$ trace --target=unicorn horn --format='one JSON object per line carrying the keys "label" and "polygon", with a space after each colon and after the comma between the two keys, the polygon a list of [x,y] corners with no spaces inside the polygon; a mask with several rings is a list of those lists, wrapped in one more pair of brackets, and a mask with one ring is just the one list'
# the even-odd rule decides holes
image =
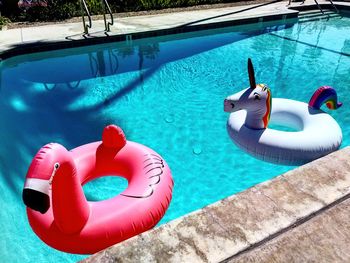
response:
{"label": "unicorn horn", "polygon": [[256,84],[254,70],[252,62],[250,58],[248,58],[248,72],[249,76],[250,86],[251,89],[255,89],[256,88]]}

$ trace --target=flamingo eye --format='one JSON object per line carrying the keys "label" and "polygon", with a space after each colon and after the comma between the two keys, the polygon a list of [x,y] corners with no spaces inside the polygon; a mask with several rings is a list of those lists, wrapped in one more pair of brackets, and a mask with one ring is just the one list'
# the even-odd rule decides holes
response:
{"label": "flamingo eye", "polygon": [[259,94],[255,92],[254,95],[254,100],[261,100],[260,95]]}

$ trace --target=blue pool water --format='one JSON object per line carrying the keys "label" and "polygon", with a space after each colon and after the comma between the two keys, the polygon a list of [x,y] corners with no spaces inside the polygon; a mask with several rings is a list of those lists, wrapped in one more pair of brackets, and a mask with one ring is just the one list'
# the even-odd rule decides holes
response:
{"label": "blue pool water", "polygon": [[[343,132],[343,147],[350,144],[349,108],[350,102],[350,41],[349,36],[350,18],[345,17],[283,26],[273,26],[264,24],[221,29],[139,40],[126,43],[114,43],[82,48],[22,56],[3,61],[0,65],[0,134],[1,138],[0,157],[0,232],[0,259],[9,262],[58,262],[75,261],[85,257],[56,251],[42,243],[30,228],[21,199],[21,193],[26,172],[32,158],[40,147],[51,141],[59,142],[70,149],[92,141],[100,140],[103,127],[111,122],[123,128],[128,139],[147,145],[162,155],[171,167],[175,183],[171,205],[161,223],[166,222],[271,178],[291,169],[291,167],[274,165],[257,160],[239,150],[230,140],[226,131],[226,121],[229,114],[223,112],[223,98],[248,86],[246,67],[247,58],[251,57],[255,66],[257,81],[269,84],[274,97],[283,97],[307,102],[315,89],[322,84],[335,86],[345,106],[330,114],[339,122]],[[127,187],[125,179],[106,177],[90,183],[83,188],[89,200],[99,200],[113,196]]]}

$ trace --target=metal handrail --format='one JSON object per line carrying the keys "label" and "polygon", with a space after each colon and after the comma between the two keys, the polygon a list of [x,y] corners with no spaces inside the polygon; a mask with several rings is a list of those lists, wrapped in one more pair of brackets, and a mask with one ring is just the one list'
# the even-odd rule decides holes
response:
{"label": "metal handrail", "polygon": [[339,12],[339,11],[335,5],[334,4],[332,0],[329,0],[332,6],[336,11],[338,14]]}
{"label": "metal handrail", "polygon": [[[80,1],[81,5],[82,16],[84,32],[86,34],[88,34],[88,28],[92,29],[92,21],[90,13],[85,0],[82,0]],[[85,14],[87,15],[88,19],[88,24],[85,23]],[[84,12],[85,10],[85,13]]]}
{"label": "metal handrail", "polygon": [[[102,4],[104,7],[104,14],[103,12],[105,27],[105,31],[110,32],[110,26],[114,24],[114,21],[112,12],[107,0],[102,0]],[[106,14],[107,12],[110,16],[111,22],[107,22],[106,18]]]}
{"label": "metal handrail", "polygon": [[323,15],[324,13],[324,12],[321,7],[317,1],[318,0],[314,0],[314,1],[316,4],[318,8],[321,12]]}
{"label": "metal handrail", "polygon": [[[325,14],[323,10],[317,0],[314,0],[314,1],[318,8],[324,16],[324,14]],[[331,4],[334,9],[335,9],[336,13],[340,14],[339,13],[339,10],[337,8],[334,4],[332,0],[328,0]],[[291,5],[291,1],[293,0],[289,0],[288,6],[289,5]],[[305,0],[303,0],[301,4],[304,4]]]}

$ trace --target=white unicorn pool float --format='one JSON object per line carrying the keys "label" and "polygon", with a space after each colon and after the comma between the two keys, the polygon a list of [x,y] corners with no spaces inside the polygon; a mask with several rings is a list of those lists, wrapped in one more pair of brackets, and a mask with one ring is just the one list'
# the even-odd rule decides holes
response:
{"label": "white unicorn pool float", "polygon": [[[273,163],[288,165],[300,165],[311,161],[326,155],[336,150],[340,147],[342,140],[342,131],[335,119],[320,109],[320,106],[325,103],[330,109],[338,109],[342,104],[338,102],[336,91],[331,86],[323,86],[316,90],[310,100],[309,104],[302,102],[288,99],[276,98],[272,99],[271,92],[268,86],[264,84],[260,84],[256,85],[253,66],[251,60],[248,58],[248,67],[250,87],[228,97],[224,101],[224,110],[231,113],[227,123],[227,129],[231,138],[236,145],[256,158]],[[267,128],[269,123],[277,124],[295,129],[297,131],[285,131]]]}

